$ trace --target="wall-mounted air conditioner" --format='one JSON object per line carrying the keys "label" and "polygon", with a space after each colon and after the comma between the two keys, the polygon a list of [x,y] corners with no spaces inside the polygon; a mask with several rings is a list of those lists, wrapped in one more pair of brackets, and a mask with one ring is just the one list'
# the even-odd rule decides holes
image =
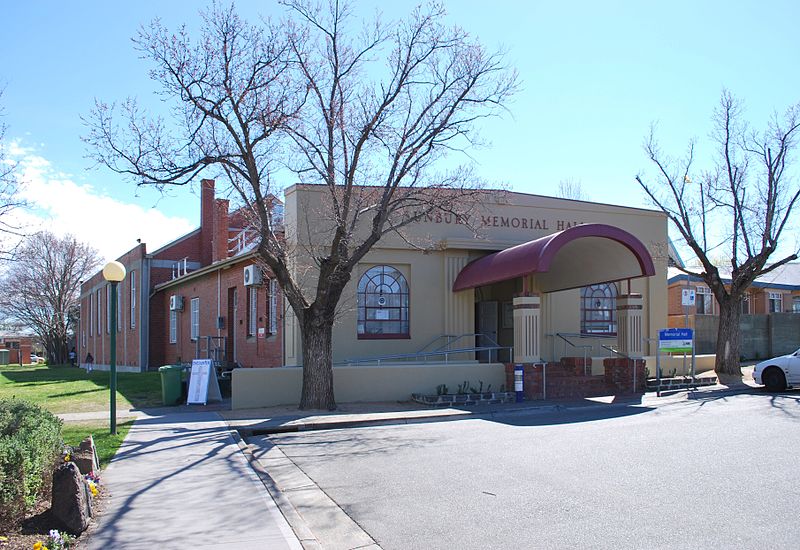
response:
{"label": "wall-mounted air conditioner", "polygon": [[178,295],[171,295],[170,298],[170,311],[183,311],[183,297]]}
{"label": "wall-mounted air conditioner", "polygon": [[244,267],[244,286],[254,286],[262,284],[262,276],[261,271],[257,265],[249,265]]}

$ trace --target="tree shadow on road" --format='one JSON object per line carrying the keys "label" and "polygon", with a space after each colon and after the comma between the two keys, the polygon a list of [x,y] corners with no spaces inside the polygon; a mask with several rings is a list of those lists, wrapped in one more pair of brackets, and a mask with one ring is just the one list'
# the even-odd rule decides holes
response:
{"label": "tree shadow on road", "polygon": [[565,408],[556,407],[553,412],[526,413],[522,411],[517,411],[510,413],[493,413],[487,420],[513,426],[539,426],[572,424],[608,420],[638,415],[653,411],[655,408],[636,404],[616,405],[605,405]]}

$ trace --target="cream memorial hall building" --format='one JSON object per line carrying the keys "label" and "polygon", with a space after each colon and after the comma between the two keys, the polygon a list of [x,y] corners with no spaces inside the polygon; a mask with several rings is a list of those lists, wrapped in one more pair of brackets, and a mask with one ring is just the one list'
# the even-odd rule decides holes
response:
{"label": "cream memorial hall building", "polygon": [[[334,384],[337,402],[407,400],[412,393],[436,393],[437,386],[446,385],[453,391],[458,383],[509,388],[513,364],[525,364],[526,395],[531,398],[585,395],[610,389],[634,391],[644,377],[643,357],[654,354],[657,331],[667,326],[667,218],[657,211],[503,191],[484,191],[467,224],[455,215],[435,214],[404,227],[402,235],[390,233],[383,237],[356,268],[341,301],[333,333]],[[238,408],[299,402],[302,370],[291,366],[302,365],[300,333],[289,308],[283,319],[283,366],[279,369],[237,369],[233,376],[233,407]],[[284,227],[298,279],[315,268],[311,257],[316,245],[327,242],[323,212],[329,193],[323,186],[295,185],[285,191]],[[309,274],[307,284],[312,285],[316,276]]]}

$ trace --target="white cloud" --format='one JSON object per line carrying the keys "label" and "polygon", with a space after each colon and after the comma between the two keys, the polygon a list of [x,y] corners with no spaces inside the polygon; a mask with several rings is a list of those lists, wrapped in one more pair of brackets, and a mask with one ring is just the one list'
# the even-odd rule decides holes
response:
{"label": "white cloud", "polygon": [[98,249],[102,259],[108,261],[116,258],[136,246],[138,238],[146,243],[148,251],[153,251],[196,228],[196,224],[182,217],[168,217],[158,210],[120,201],[100,192],[92,185],[76,183],[66,175],[55,170],[47,159],[32,153],[30,149],[17,147],[13,152],[20,154],[18,176],[23,183],[21,194],[32,206],[22,211],[16,211],[15,215],[29,233],[40,230],[48,230],[58,235],[70,234]]}

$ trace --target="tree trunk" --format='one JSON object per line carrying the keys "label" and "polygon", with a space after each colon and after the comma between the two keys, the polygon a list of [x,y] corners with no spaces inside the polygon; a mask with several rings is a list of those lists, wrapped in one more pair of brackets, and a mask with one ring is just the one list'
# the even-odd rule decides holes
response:
{"label": "tree trunk", "polygon": [[740,364],[740,317],[739,300],[731,297],[719,303],[720,308],[719,323],[716,348],[715,370],[717,374],[736,375],[741,375]]}
{"label": "tree trunk", "polygon": [[314,311],[313,308],[307,312],[301,325],[302,350],[303,354],[303,385],[300,409],[315,409],[336,410],[333,386],[332,361],[332,333],[333,319]]}

